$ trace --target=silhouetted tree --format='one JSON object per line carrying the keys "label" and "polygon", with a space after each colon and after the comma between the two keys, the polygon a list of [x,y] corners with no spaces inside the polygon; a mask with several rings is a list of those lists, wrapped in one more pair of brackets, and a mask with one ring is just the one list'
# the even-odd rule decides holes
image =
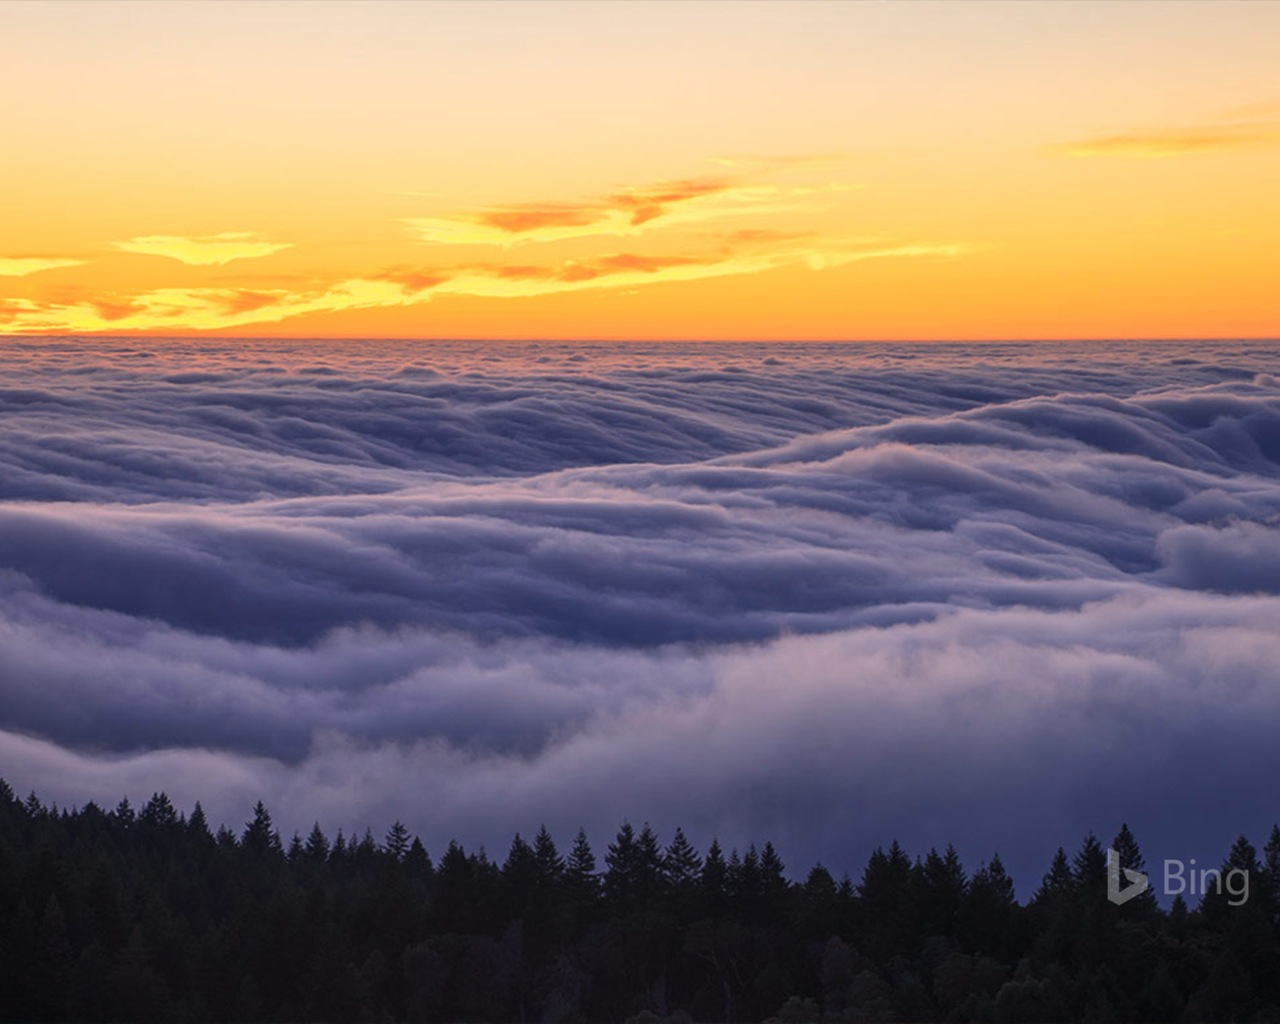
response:
{"label": "silhouetted tree", "polygon": [[562,881],[565,873],[565,861],[558,851],[551,835],[545,825],[541,825],[536,835],[534,845],[534,853],[537,864],[540,885],[554,887]]}
{"label": "silhouetted tree", "polygon": [[328,860],[330,853],[330,845],[317,820],[313,826],[304,845],[304,856],[314,865],[323,864]]}
{"label": "silhouetted tree", "polygon": [[702,864],[702,860],[681,829],[677,827],[672,840],[662,855],[662,871],[667,891],[673,899],[683,902],[687,901],[696,893],[699,886]]}
{"label": "silhouetted tree", "polygon": [[[998,855],[969,876],[950,846],[913,860],[897,843],[872,853],[858,886],[815,865],[799,885],[790,882],[771,842],[728,857],[714,841],[701,858],[681,830],[662,851],[651,829],[623,826],[609,850],[603,890],[585,831],[563,859],[544,827],[531,844],[516,836],[502,866],[451,842],[436,870],[421,842],[395,826],[380,846],[368,830],[352,844],[340,829],[331,845],[318,823],[281,855],[278,835],[261,803],[240,835],[221,825],[214,836],[199,805],[185,819],[161,792],[134,815],[129,807],[58,809],[33,795],[22,801],[0,780],[0,1020],[568,1020],[623,1019],[641,1014],[723,1020],[821,1017],[827,1021],[1211,1020],[1280,1020],[1280,945],[1273,904],[1280,842],[1273,830],[1261,857],[1246,837],[1234,842],[1221,867],[1223,882],[1192,909],[1179,897],[1168,911],[1137,897],[1118,907],[1106,899],[1106,853],[1090,835],[1072,860],[1060,849],[1031,901],[1022,907]],[[1144,868],[1133,834],[1123,825],[1111,845],[1123,867]]]}
{"label": "silhouetted tree", "polygon": [[411,838],[406,826],[397,819],[389,829],[384,842],[384,849],[391,857],[398,861],[403,860],[409,849]]}
{"label": "silhouetted tree", "polygon": [[273,826],[271,817],[263,803],[259,800],[255,805],[253,819],[247,823],[239,843],[246,851],[260,856],[272,853],[279,853],[282,849],[280,836]]}

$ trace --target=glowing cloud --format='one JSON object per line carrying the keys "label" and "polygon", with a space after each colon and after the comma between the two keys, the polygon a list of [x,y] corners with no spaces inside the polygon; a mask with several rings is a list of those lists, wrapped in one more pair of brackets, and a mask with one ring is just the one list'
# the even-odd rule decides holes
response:
{"label": "glowing cloud", "polygon": [[226,232],[215,235],[205,236],[143,236],[115,244],[115,249],[136,254],[162,256],[195,266],[222,265],[235,260],[265,257],[292,247],[290,243],[273,243],[256,234],[244,232]]}
{"label": "glowing cloud", "polygon": [[873,259],[912,257],[954,257],[974,249],[966,243],[929,241],[892,244],[871,238],[819,243],[813,240],[765,239],[750,243],[729,244],[709,254],[657,256],[631,253],[616,253],[546,265],[476,263],[443,268],[397,268],[346,280],[308,292],[214,288],[161,288],[132,297],[109,296],[73,303],[0,307],[0,318],[9,332],[177,331],[221,329],[276,322],[301,315],[425,303],[438,294],[494,298],[523,298],[604,288],[619,288],[756,273],[790,266],[821,270]]}
{"label": "glowing cloud", "polygon": [[1124,133],[1083,140],[1049,147],[1051,152],[1070,157],[1120,157],[1156,159],[1280,144],[1280,122],[1254,122],[1200,125],[1162,131]]}
{"label": "glowing cloud", "polygon": [[533,242],[547,242],[604,235],[627,236],[639,234],[652,226],[667,227],[729,217],[790,212],[802,209],[794,200],[820,192],[845,191],[855,186],[833,185],[820,188],[750,185],[726,178],[695,178],[675,180],[619,190],[602,198],[584,201],[512,204],[457,217],[409,218],[405,223],[422,241],[434,244],[507,246]]}
{"label": "glowing cloud", "polygon": [[0,257],[0,276],[19,277],[48,270],[81,265],[87,261],[76,259],[41,257]]}

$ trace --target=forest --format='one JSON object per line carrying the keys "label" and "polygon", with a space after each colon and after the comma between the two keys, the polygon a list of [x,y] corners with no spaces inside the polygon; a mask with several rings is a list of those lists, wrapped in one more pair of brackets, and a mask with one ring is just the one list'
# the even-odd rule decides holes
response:
{"label": "forest", "polygon": [[[895,842],[875,850],[857,879],[835,877],[822,866],[789,873],[771,843],[726,852],[715,842],[700,853],[678,828],[665,844],[650,827],[624,823],[598,858],[584,833],[559,847],[545,828],[529,839],[517,835],[501,861],[452,842],[435,857],[398,821],[384,836],[311,833],[283,840],[261,802],[241,829],[211,826],[199,804],[183,815],[162,792],[140,807],[57,809],[0,785],[0,1018],[27,1021],[657,1021],[1280,1021],[1280,830],[1274,827],[1261,852],[1242,835],[1227,853],[1222,870],[1248,871],[1249,899],[1241,901],[1213,887],[1193,908],[1178,896],[1166,910],[1148,890],[1118,906],[1107,899],[1106,846],[1090,834],[1070,853],[1060,848],[1029,900],[1020,904],[998,855],[968,871],[952,847],[912,856]],[[1126,868],[1144,869],[1140,846],[1126,825],[1110,843]]]}

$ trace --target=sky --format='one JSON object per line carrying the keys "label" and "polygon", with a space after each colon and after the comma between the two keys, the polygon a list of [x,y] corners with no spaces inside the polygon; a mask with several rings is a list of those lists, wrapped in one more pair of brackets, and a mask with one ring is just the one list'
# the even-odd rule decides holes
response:
{"label": "sky", "polygon": [[11,2],[0,5],[0,91],[7,97],[0,181],[0,332],[389,338],[908,339],[1271,337],[1280,334],[1275,269],[1280,263],[1280,5],[1269,3],[498,3]]}

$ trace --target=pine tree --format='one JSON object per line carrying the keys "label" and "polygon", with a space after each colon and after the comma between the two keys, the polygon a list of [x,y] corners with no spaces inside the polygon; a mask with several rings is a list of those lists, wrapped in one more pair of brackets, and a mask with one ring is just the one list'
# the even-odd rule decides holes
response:
{"label": "pine tree", "polygon": [[930,849],[919,869],[918,876],[918,897],[925,930],[927,934],[953,938],[957,933],[961,907],[968,889],[968,880],[955,848],[949,844],[942,856],[934,847]]}
{"label": "pine tree", "polygon": [[534,856],[537,864],[540,884],[549,887],[555,887],[562,881],[565,871],[565,860],[559,853],[545,824],[540,826],[534,842]]}
{"label": "pine tree", "polygon": [[1012,879],[1007,872],[997,851],[987,867],[988,883],[1002,905],[1011,907],[1016,904],[1014,885]]}
{"label": "pine tree", "polygon": [[902,950],[916,929],[916,910],[913,897],[913,864],[895,838],[887,852],[879,847],[871,854],[857,890],[859,913],[869,934],[868,945],[886,958]]}
{"label": "pine tree", "polygon": [[197,802],[194,807],[190,817],[187,822],[187,834],[198,843],[207,844],[212,843],[213,837],[201,804]]}
{"label": "pine tree", "polygon": [[466,854],[462,846],[452,840],[441,857],[436,877],[434,908],[435,922],[438,929],[444,932],[475,932],[481,926],[476,879],[478,860]]}
{"label": "pine tree", "polygon": [[1258,880],[1259,896],[1263,906],[1274,927],[1280,926],[1280,825],[1274,825],[1264,847],[1261,869],[1261,876]]}
{"label": "pine tree", "polygon": [[615,841],[608,846],[605,858],[606,869],[603,878],[603,889],[606,900],[618,910],[624,912],[634,909],[637,895],[640,854],[635,832],[629,822],[624,822],[617,834]]}
{"label": "pine tree", "polygon": [[397,861],[402,861],[407,853],[410,843],[410,835],[405,825],[397,819],[389,829],[385,839],[384,846],[384,851]]}
{"label": "pine tree", "polygon": [[433,871],[432,861],[425,847],[419,838],[415,835],[406,854],[404,862],[407,871],[413,877],[421,879],[429,878]]}
{"label": "pine tree", "polygon": [[246,850],[259,855],[281,852],[282,844],[278,832],[273,828],[271,816],[260,799],[255,805],[253,820],[247,823],[241,837],[241,846]]}
{"label": "pine tree", "polygon": [[[1123,874],[1123,868],[1146,873],[1146,864],[1137,841],[1126,823],[1122,825],[1112,842],[1110,849],[1114,850],[1121,873],[1121,880],[1124,884],[1128,880]],[[1150,919],[1158,910],[1153,886],[1148,886],[1146,890],[1131,898],[1119,908],[1119,913],[1124,917],[1131,920],[1142,918]]]}
{"label": "pine tree", "polygon": [[155,828],[171,827],[177,824],[177,813],[167,795],[161,791],[153,794],[138,816],[138,822],[143,825]]}
{"label": "pine tree", "polygon": [[1243,872],[1249,885],[1254,885],[1263,871],[1254,848],[1245,835],[1240,835],[1234,842],[1220,869],[1220,876],[1216,884],[1210,883],[1202,897],[1201,909],[1209,920],[1216,924],[1226,920],[1223,914],[1231,901],[1238,898],[1228,891],[1228,885],[1238,877],[1228,879],[1231,871]]}
{"label": "pine tree", "polygon": [[358,844],[354,844],[351,849],[351,854],[356,865],[361,868],[368,869],[376,862],[378,853],[378,845],[374,838],[371,828],[367,827]]}
{"label": "pine tree", "polygon": [[652,908],[660,897],[663,887],[663,870],[662,853],[655,833],[646,821],[636,841],[635,878],[635,893],[637,905],[642,908]]}
{"label": "pine tree", "polygon": [[1073,895],[1075,887],[1075,881],[1064,847],[1058,847],[1050,867],[1033,897],[1033,903],[1051,908],[1056,907]]}
{"label": "pine tree", "polygon": [[1107,882],[1106,855],[1101,845],[1094,834],[1090,832],[1085,838],[1080,849],[1073,859],[1072,879],[1077,890],[1088,897],[1105,898]]}
{"label": "pine tree", "polygon": [[822,864],[816,864],[810,871],[804,883],[794,890],[799,898],[793,902],[800,912],[800,922],[796,932],[812,941],[818,941],[839,933],[840,921],[836,882],[828,870]]}
{"label": "pine tree", "polygon": [[667,889],[674,897],[682,899],[686,898],[697,889],[702,865],[701,859],[681,829],[677,826],[672,841],[663,853],[662,862],[663,874]]}
{"label": "pine tree", "polygon": [[584,829],[580,827],[576,835],[566,866],[566,880],[575,898],[582,902],[591,902],[597,893],[598,881],[596,873],[597,863]]}
{"label": "pine tree", "polygon": [[516,832],[502,870],[502,879],[505,903],[512,915],[518,917],[525,915],[539,881],[540,871],[534,849]]}
{"label": "pine tree", "polygon": [[760,864],[760,857],[755,846],[752,842],[739,862],[736,858],[736,851],[731,852],[729,875],[730,895],[752,918],[760,914],[763,891],[763,881]]}
{"label": "pine tree", "polygon": [[996,852],[989,863],[980,865],[970,881],[961,906],[961,930],[969,947],[980,953],[990,956],[1000,956],[1009,950],[1013,937],[1010,933],[1016,906],[1013,883]]}
{"label": "pine tree", "polygon": [[760,855],[759,865],[762,885],[765,892],[775,893],[786,889],[785,866],[770,841],[766,841]]}
{"label": "pine tree", "polygon": [[[130,828],[135,822],[135,813],[127,797],[123,797],[118,804],[113,815],[117,824],[124,829]],[[38,809],[40,804],[33,792],[28,802],[29,808],[33,800]]]}
{"label": "pine tree", "polygon": [[317,820],[313,825],[304,846],[304,854],[312,864],[323,864],[328,860],[330,852],[330,845],[328,840],[321,828]]}
{"label": "pine tree", "polygon": [[1257,889],[1260,880],[1265,892],[1265,874],[1254,847],[1242,834],[1234,842],[1215,883],[1210,883],[1202,896],[1200,910],[1204,923],[1225,940],[1225,944],[1253,978],[1266,979],[1266,993],[1280,995],[1280,950],[1269,912]]}
{"label": "pine tree", "polygon": [[728,901],[728,867],[717,839],[713,837],[702,864],[699,883],[707,912],[713,917],[719,917]]}

